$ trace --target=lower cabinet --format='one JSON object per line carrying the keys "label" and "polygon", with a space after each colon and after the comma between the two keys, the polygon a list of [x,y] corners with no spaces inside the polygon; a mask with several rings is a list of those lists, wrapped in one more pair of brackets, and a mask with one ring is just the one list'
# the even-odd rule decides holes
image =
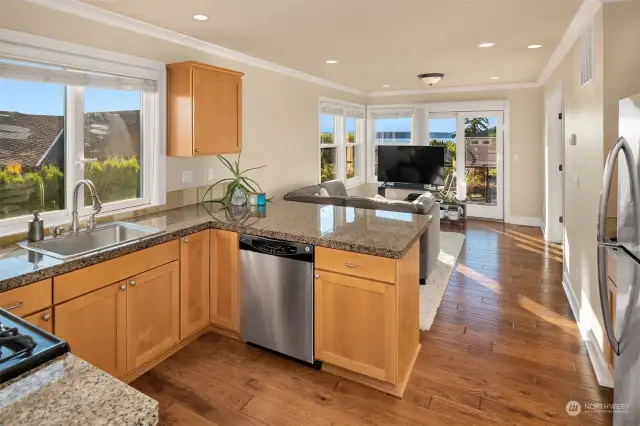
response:
{"label": "lower cabinet", "polygon": [[396,358],[397,352],[395,344],[396,338],[396,286],[351,276],[322,271],[317,271],[315,283],[315,357],[332,364],[376,379],[395,384],[397,380]]}
{"label": "lower cabinet", "polygon": [[214,324],[239,333],[239,288],[238,277],[239,255],[239,235],[234,232],[218,230],[210,230],[210,321]]}
{"label": "lower cabinet", "polygon": [[126,320],[127,286],[125,282],[119,282],[100,289],[54,307],[55,313],[55,334],[69,343],[72,352],[83,359],[115,377],[122,377],[127,373],[126,358]]}
{"label": "lower cabinet", "polygon": [[24,317],[23,319],[45,331],[53,334],[53,317],[52,310],[53,309],[49,308],[42,311]]}
{"label": "lower cabinet", "polygon": [[209,231],[206,230],[183,238],[180,245],[180,338],[184,339],[208,324],[210,315],[209,276],[210,262],[209,257]]}
{"label": "lower cabinet", "polygon": [[154,358],[162,352],[180,341],[179,319],[180,321],[180,302],[179,261],[175,261],[138,275],[128,281],[126,310],[127,328],[127,370],[132,371],[146,362]]}

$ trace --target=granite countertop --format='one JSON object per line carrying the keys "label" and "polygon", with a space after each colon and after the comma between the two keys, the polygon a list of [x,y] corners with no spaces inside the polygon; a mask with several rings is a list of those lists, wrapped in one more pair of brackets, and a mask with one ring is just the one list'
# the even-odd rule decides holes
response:
{"label": "granite countertop", "polygon": [[0,292],[5,291],[95,264],[207,229],[219,229],[349,251],[390,258],[401,258],[426,230],[432,220],[431,216],[294,202],[282,201],[270,202],[262,209],[243,207],[227,207],[211,202],[174,209],[134,218],[126,221],[162,229],[162,232],[127,245],[109,249],[66,261],[31,253],[15,245],[0,247]]}
{"label": "granite countertop", "polygon": [[159,418],[158,403],[152,399],[73,355],[68,353],[36,368],[12,380],[0,385],[0,424],[5,426],[102,425],[135,425],[144,426],[157,424]]}

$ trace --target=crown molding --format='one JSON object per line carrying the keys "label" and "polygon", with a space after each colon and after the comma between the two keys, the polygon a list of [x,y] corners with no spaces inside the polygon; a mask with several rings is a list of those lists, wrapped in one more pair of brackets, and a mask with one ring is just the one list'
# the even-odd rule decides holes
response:
{"label": "crown molding", "polygon": [[570,51],[588,26],[593,20],[598,10],[602,7],[603,3],[612,2],[611,0],[584,0],[568,27],[560,42],[551,56],[545,67],[543,69],[538,79],[538,84],[542,86],[560,64],[565,57]]}
{"label": "crown molding", "polygon": [[533,82],[529,83],[498,84],[490,85],[464,86],[448,87],[430,88],[411,90],[383,91],[368,93],[369,97],[380,97],[401,96],[420,95],[439,94],[486,91],[513,90],[527,89],[540,87],[539,83]]}
{"label": "crown molding", "polygon": [[343,85],[306,73],[227,48],[186,35],[141,21],[76,0],[23,0],[52,9],[140,34],[160,39],[202,51],[220,57],[278,73],[294,78],[341,91],[365,97],[369,94],[364,91]]}

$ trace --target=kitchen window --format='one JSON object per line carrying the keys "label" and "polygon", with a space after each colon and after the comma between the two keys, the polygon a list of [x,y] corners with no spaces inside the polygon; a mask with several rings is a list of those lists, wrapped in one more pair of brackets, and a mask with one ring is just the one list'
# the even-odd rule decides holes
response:
{"label": "kitchen window", "polygon": [[371,167],[369,177],[369,182],[378,182],[377,176],[378,160],[378,146],[383,145],[410,145],[415,143],[414,118],[414,108],[408,109],[400,108],[398,109],[370,110],[369,114],[371,150],[370,151],[370,163]]}
{"label": "kitchen window", "polygon": [[336,179],[342,180],[348,188],[364,182],[365,172],[364,154],[365,114],[363,106],[335,101],[321,101],[320,106],[320,182]]}
{"label": "kitchen window", "polygon": [[[79,179],[93,180],[103,205],[102,213],[125,211],[164,203],[165,191],[164,176],[157,176],[165,170],[161,154],[160,103],[160,82],[165,77],[159,65],[156,70],[140,69],[130,65],[118,68],[117,64],[75,56],[69,52],[53,55],[49,49],[25,48],[34,58],[12,57],[0,49],[0,235],[24,231],[33,211],[40,211],[47,227],[69,222],[73,203],[73,188]],[[81,191],[78,197],[78,209],[81,218],[91,214],[91,202],[88,192]],[[46,63],[35,60],[40,54],[48,59]],[[107,72],[110,68],[117,68],[118,74]],[[95,55],[106,54],[96,49]],[[90,62],[95,68],[84,67]]]}

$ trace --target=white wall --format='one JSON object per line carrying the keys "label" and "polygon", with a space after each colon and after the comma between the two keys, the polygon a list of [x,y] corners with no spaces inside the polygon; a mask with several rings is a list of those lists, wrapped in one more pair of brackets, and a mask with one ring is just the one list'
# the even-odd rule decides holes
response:
{"label": "white wall", "polygon": [[510,170],[511,176],[510,183],[510,210],[511,216],[527,217],[543,220],[544,176],[544,157],[543,112],[542,91],[538,88],[531,89],[484,91],[459,93],[372,98],[368,101],[369,105],[380,104],[435,102],[456,102],[475,101],[508,100],[510,107],[510,120],[508,124],[510,128],[511,143]]}
{"label": "white wall", "polygon": [[[280,195],[292,189],[317,182],[319,161],[318,108],[319,97],[323,96],[363,103],[362,98],[258,68],[211,55],[175,44],[80,18],[20,0],[2,0],[0,16],[0,27],[89,46],[169,63],[191,60],[203,62],[244,72],[243,85],[243,142],[242,165],[248,167],[266,164],[266,168],[252,172],[253,176],[270,195]],[[216,180],[226,175],[226,171],[215,156],[195,159],[169,158],[167,166],[167,191],[177,190],[186,187],[181,182],[181,171],[190,170],[194,172],[195,180],[190,186],[202,186],[207,184],[206,169],[213,166]]]}

